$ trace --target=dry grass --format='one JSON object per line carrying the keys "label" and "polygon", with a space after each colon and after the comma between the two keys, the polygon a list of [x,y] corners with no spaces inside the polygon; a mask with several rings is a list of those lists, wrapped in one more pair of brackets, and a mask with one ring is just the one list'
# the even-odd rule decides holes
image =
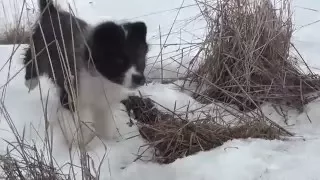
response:
{"label": "dry grass", "polygon": [[303,105],[309,101],[303,95],[319,90],[319,77],[310,71],[306,73],[302,71],[298,64],[302,59],[290,55],[291,39],[293,31],[291,19],[291,4],[290,0],[281,0],[277,3],[280,7],[275,8],[270,0],[250,1],[252,0],[218,0],[217,4],[209,2],[202,2],[204,7],[202,12],[209,25],[207,38],[203,49],[204,59],[193,80],[199,83],[199,90],[201,90],[201,95],[196,94],[195,96],[199,101],[207,103],[208,96],[212,100],[216,100],[227,103],[236,104],[242,110],[253,110],[261,103],[267,101],[272,103],[290,106],[301,110]]}
{"label": "dry grass", "polygon": [[[25,0],[21,1],[14,0],[6,2],[2,1],[0,3],[0,8],[2,12],[0,14],[1,15],[0,20],[1,21],[0,26],[0,44],[28,44],[32,25],[32,21],[33,17],[35,14],[35,9],[31,4],[33,3],[27,3]],[[26,13],[27,17],[22,16]]]}
{"label": "dry grass", "polygon": [[29,38],[30,34],[29,30],[25,27],[13,26],[15,27],[7,28],[1,32],[0,33],[0,44],[29,44]]}
{"label": "dry grass", "polygon": [[175,161],[176,159],[191,155],[201,151],[205,151],[222,145],[223,143],[233,139],[246,138],[259,138],[272,140],[275,139],[281,139],[281,135],[288,135],[286,132],[263,121],[258,120],[248,121],[232,126],[221,125],[212,121],[211,117],[194,121],[188,121],[188,119],[183,119],[181,115],[173,113],[165,113],[158,110],[152,100],[148,98],[141,98],[137,96],[132,96],[122,102],[124,103],[128,112],[133,112],[134,117],[138,122],[137,124],[141,135],[155,151],[154,157],[153,161],[166,164]]}
{"label": "dry grass", "polygon": [[46,161],[43,154],[39,154],[39,150],[34,147],[25,146],[24,149],[29,151],[29,154],[24,154],[26,158],[22,158],[15,157],[9,152],[5,155],[1,155],[0,158],[1,165],[0,166],[3,171],[5,179],[13,180],[20,179],[31,179],[54,180],[58,180],[67,179],[68,175],[63,175],[57,168],[53,166],[53,164]]}

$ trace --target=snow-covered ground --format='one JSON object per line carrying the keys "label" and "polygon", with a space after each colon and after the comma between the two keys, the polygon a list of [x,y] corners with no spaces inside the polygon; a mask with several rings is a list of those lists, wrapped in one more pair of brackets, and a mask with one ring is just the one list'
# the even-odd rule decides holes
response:
{"label": "snow-covered ground", "polygon": [[[318,148],[320,148],[320,110],[320,103],[318,99],[306,105],[304,113],[299,113],[294,110],[289,110],[288,129],[297,134],[297,138],[287,141],[270,141],[257,139],[235,140],[227,142],[222,146],[207,152],[201,152],[195,155],[180,159],[169,165],[163,165],[134,161],[138,154],[144,151],[140,147],[146,143],[138,137],[130,138],[137,134],[135,127],[129,127],[125,124],[128,119],[127,115],[119,109],[115,112],[120,131],[126,140],[119,142],[105,142],[107,146],[107,156],[101,168],[101,179],[134,180],[164,179],[173,180],[217,179],[222,180],[254,180],[258,179],[287,180],[311,180],[320,179],[320,174],[318,166],[320,162],[320,156]],[[78,15],[91,23],[95,23],[103,19],[128,20],[142,20],[146,22],[149,30],[148,40],[152,44],[150,56],[156,57],[159,50],[159,31],[163,36],[163,43],[178,12],[177,8],[184,7],[179,14],[171,35],[167,43],[195,42],[203,37],[203,30],[204,24],[199,18],[197,22],[187,20],[199,13],[193,0],[137,0],[133,1],[123,0],[112,1],[108,0],[74,0]],[[30,144],[35,143],[41,148],[43,144],[44,125],[43,109],[38,89],[29,93],[24,85],[23,70],[17,74],[23,67],[21,63],[22,46],[18,48],[11,63],[6,63],[16,46],[0,46],[0,80],[1,94],[8,79],[12,79],[5,89],[5,100],[0,103],[1,111],[6,110],[20,133],[25,128],[25,138]],[[320,19],[320,0],[295,0],[295,24],[298,29],[294,35],[294,41],[308,63],[314,67],[320,67],[317,54],[320,47],[319,23],[312,23]],[[149,84],[141,89],[142,93],[150,96],[165,107],[172,108],[176,101],[181,107],[195,100],[186,94],[176,91],[172,85]],[[48,112],[49,120],[55,120],[58,101],[53,86],[45,79],[41,79],[41,86],[44,100],[49,95]],[[60,133],[54,133],[54,144],[53,155],[60,166],[70,160],[68,149],[60,138]],[[0,123],[0,139],[0,154],[7,152],[7,144],[4,140],[11,142],[15,139],[5,119],[1,116]],[[105,153],[105,148],[97,141],[96,146],[92,146],[89,152],[97,165]],[[266,104],[262,109],[271,119],[283,125],[284,120],[278,115],[270,105]],[[6,7],[7,13],[14,8],[12,0],[0,0],[1,4]],[[164,49],[168,52],[176,52],[177,46]],[[175,71],[176,64],[169,64],[167,69]],[[173,77],[177,74],[168,71],[165,76]],[[159,77],[159,71],[148,75],[152,77]],[[63,8],[67,7],[66,3],[61,0],[59,2]],[[186,31],[178,31],[180,27],[185,27]],[[0,9],[0,18],[4,18],[2,12]],[[313,24],[300,29],[298,27]],[[312,120],[312,124],[310,124],[308,117]],[[72,6],[74,1],[70,1]]]}

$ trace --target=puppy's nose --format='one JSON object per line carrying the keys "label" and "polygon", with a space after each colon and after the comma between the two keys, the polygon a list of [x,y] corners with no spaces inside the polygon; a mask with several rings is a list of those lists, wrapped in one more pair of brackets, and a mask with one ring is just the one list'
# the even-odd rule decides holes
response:
{"label": "puppy's nose", "polygon": [[145,75],[132,75],[132,80],[134,84],[139,85],[144,85],[146,81],[145,77],[143,76]]}

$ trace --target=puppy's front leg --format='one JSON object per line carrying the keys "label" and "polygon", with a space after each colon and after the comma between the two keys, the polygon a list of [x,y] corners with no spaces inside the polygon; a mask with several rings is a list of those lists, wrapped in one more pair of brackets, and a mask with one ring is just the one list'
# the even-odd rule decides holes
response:
{"label": "puppy's front leg", "polygon": [[68,145],[70,146],[75,143],[81,146],[85,146],[93,139],[95,135],[92,123],[93,123],[93,117],[91,109],[87,108],[81,108],[79,112],[71,112],[70,110],[63,108],[61,108],[58,113],[58,117],[59,125],[66,140]]}
{"label": "puppy's front leg", "polygon": [[117,139],[119,135],[117,127],[113,113],[112,108],[108,106],[104,106],[102,107],[96,107],[94,113],[95,111],[95,115],[94,117],[95,121],[94,125],[97,132],[101,137],[102,138],[106,140],[115,140]]}

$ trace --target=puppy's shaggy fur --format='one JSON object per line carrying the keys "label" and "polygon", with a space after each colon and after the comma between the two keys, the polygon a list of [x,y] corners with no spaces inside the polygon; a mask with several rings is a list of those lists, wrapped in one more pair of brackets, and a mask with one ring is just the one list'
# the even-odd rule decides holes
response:
{"label": "puppy's shaggy fur", "polygon": [[[113,22],[104,22],[92,27],[82,20],[62,10],[56,8],[51,0],[39,0],[40,14],[39,21],[36,25],[31,40],[30,47],[26,49],[24,61],[26,68],[25,83],[31,90],[35,88],[39,82],[39,76],[46,75],[56,84],[60,92],[60,102],[63,107],[64,115],[71,116],[71,112],[75,115],[79,115],[82,121],[88,121],[92,124],[97,134],[106,139],[113,138],[115,134],[115,127],[111,110],[113,104],[121,101],[123,88],[128,88],[135,89],[145,83],[145,78],[143,74],[145,67],[148,46],[146,42],[147,28],[144,22],[134,22],[121,24],[117,24]],[[70,131],[68,126],[62,125],[63,129],[66,134],[67,142],[71,143],[75,136],[74,132],[80,124],[76,123]],[[85,143],[92,139],[91,130],[84,128],[82,133]],[[62,124],[73,124],[68,117]]]}

